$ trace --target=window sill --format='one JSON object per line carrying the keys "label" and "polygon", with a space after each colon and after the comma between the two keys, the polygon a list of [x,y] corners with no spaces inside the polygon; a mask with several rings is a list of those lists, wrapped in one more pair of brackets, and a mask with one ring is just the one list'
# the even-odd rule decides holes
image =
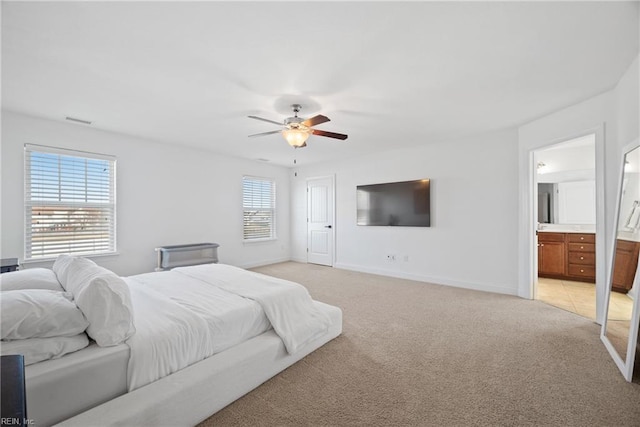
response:
{"label": "window sill", "polygon": [[[57,256],[54,257],[26,259],[18,263],[20,264],[29,264],[48,263],[56,260]],[[118,252],[108,252],[110,253],[90,254],[70,254],[73,256],[77,256],[85,258],[97,258],[114,256],[118,256],[121,254]]]}
{"label": "window sill", "polygon": [[275,237],[271,238],[253,239],[247,240],[243,240],[243,244],[247,244],[260,243],[270,242],[277,241],[277,238]]}

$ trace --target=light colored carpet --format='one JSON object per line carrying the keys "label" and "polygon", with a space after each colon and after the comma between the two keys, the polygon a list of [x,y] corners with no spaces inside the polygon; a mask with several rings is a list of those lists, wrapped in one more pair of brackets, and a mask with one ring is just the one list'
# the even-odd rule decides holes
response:
{"label": "light colored carpet", "polygon": [[599,326],[587,319],[537,301],[359,273],[319,266],[289,262],[258,268],[258,272],[299,282],[308,288],[313,298],[342,308],[344,320],[342,335],[203,422],[201,426],[561,426],[640,426],[640,385],[626,383],[599,339]]}

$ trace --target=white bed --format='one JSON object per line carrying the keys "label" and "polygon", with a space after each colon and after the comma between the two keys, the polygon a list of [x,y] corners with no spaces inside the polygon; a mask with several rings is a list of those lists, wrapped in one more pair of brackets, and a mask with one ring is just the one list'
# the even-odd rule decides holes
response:
{"label": "white bed", "polygon": [[342,333],[342,313],[339,308],[321,303],[314,303],[331,318],[331,325],[327,331],[294,354],[288,354],[281,339],[271,330],[175,373],[103,404],[58,424],[60,426],[97,426],[110,425],[133,426],[192,426],[202,421],[325,344]]}
{"label": "white bed", "polygon": [[210,265],[183,268],[176,271],[144,274],[125,279],[134,315],[135,333],[126,339],[126,343],[102,348],[96,344],[62,357],[26,366],[27,413],[37,426],[47,426],[60,422],[65,425],[192,425],[201,421],[340,334],[342,329],[341,309],[311,300],[303,286],[228,266]]}

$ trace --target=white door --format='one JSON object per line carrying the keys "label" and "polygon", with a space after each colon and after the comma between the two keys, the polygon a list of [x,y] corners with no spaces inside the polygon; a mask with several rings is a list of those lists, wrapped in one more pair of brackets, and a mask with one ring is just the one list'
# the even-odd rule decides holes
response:
{"label": "white door", "polygon": [[322,178],[315,178],[307,180],[307,196],[308,200],[307,215],[307,252],[308,250],[307,261],[310,263],[332,266],[334,254],[334,186],[333,177],[326,177]]}

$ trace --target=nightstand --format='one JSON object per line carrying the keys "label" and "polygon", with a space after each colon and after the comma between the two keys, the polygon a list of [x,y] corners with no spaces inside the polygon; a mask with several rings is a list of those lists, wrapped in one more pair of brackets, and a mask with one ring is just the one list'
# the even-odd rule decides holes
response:
{"label": "nightstand", "polygon": [[18,269],[18,262],[17,258],[7,258],[3,259],[0,259],[0,273],[3,273],[15,271]]}
{"label": "nightstand", "polygon": [[13,426],[24,426],[30,424],[29,420],[27,419],[26,404],[25,377],[24,370],[24,357],[21,355],[6,355],[0,357],[0,394],[2,397],[1,402],[0,415],[3,421],[3,425],[10,424]]}

